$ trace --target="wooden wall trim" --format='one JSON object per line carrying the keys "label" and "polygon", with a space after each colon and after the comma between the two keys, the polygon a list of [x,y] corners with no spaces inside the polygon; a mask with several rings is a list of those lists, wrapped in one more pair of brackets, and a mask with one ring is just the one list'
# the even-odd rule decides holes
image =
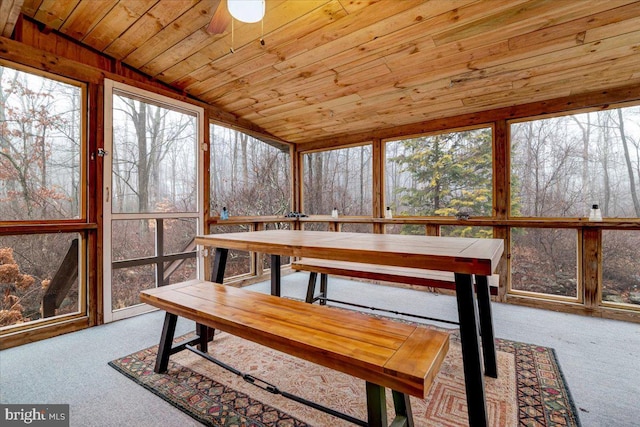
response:
{"label": "wooden wall trim", "polygon": [[75,318],[53,324],[44,325],[26,330],[20,330],[2,335],[0,342],[0,350],[2,350],[41,340],[84,329],[90,326],[88,317],[83,317],[79,318]]}
{"label": "wooden wall trim", "polygon": [[80,232],[94,230],[98,228],[97,224],[91,223],[73,221],[61,221],[59,222],[49,222],[45,224],[38,224],[26,222],[8,222],[0,223],[0,236],[5,235],[22,235],[29,234],[52,233],[63,233]]}
{"label": "wooden wall trim", "polygon": [[550,310],[555,311],[592,317],[596,317],[638,323],[640,323],[640,312],[638,311],[619,309],[611,307],[600,306],[596,308],[591,308],[579,303],[572,303],[556,301],[552,301],[545,299],[516,295],[507,295],[506,302],[512,304],[546,310]]}

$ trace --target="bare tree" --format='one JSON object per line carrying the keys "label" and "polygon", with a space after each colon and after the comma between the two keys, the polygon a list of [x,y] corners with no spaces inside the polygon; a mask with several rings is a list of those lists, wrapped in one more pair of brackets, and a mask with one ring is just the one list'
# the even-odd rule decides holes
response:
{"label": "bare tree", "polygon": [[620,134],[621,140],[624,150],[624,156],[628,174],[630,190],[636,217],[640,217],[640,202],[638,198],[635,181],[635,177],[632,164],[628,145],[627,136],[625,131],[624,120],[622,112],[622,109],[617,109],[619,119],[618,126]]}

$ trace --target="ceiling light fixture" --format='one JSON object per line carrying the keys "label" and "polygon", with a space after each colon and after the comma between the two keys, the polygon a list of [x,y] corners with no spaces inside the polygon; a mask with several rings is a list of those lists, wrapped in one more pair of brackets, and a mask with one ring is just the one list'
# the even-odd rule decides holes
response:
{"label": "ceiling light fixture", "polygon": [[227,0],[227,5],[229,12],[233,18],[239,21],[247,23],[256,23],[263,19],[265,12],[265,0]]}

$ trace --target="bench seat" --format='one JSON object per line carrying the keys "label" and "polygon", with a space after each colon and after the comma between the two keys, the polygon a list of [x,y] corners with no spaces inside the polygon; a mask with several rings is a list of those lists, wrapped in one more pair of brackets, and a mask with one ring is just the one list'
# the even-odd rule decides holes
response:
{"label": "bench seat", "polygon": [[308,304],[205,281],[191,281],[141,292],[142,301],[171,313],[278,350],[404,393],[424,398],[435,373],[446,353],[448,346],[448,334],[432,330],[423,326],[410,325],[396,321],[376,318],[365,314]]}
{"label": "bench seat", "polygon": [[172,342],[176,316],[184,317],[207,327],[218,329],[300,358],[366,380],[368,393],[370,384],[389,388],[398,393],[425,398],[448,350],[449,340],[448,334],[418,325],[412,325],[387,319],[376,318],[362,313],[315,305],[200,280],[194,280],[140,292],[141,301],[168,312],[157,361],[166,358],[166,362],[156,364],[157,373],[166,370]]}
{"label": "bench seat", "polygon": [[[455,290],[455,282],[454,273],[442,271],[429,270],[362,263],[311,258],[303,258],[291,263],[291,268],[295,270],[365,279],[422,286]],[[498,275],[493,275],[488,278],[491,295],[498,295]]]}

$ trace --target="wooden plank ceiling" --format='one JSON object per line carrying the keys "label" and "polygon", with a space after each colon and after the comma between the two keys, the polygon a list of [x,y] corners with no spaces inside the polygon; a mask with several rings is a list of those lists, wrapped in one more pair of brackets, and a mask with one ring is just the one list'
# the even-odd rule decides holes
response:
{"label": "wooden plank ceiling", "polygon": [[220,34],[209,34],[206,29],[217,8],[227,6],[215,0],[23,0],[22,12],[35,20],[220,109],[251,122],[276,138],[295,143],[336,140],[349,135],[387,130],[431,120],[640,83],[640,1],[611,0],[266,0],[266,14],[262,24],[233,23]]}

